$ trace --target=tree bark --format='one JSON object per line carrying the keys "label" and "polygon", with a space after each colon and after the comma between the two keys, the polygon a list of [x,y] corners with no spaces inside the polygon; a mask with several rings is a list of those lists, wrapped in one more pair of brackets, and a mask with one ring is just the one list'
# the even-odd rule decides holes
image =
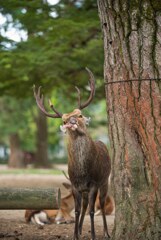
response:
{"label": "tree bark", "polygon": [[[112,154],[112,178],[116,208],[115,224],[112,239],[118,240],[133,239],[143,239],[156,240],[161,239],[161,233],[160,229],[161,223],[161,122],[161,83],[159,80],[147,81],[141,81],[141,79],[161,78],[161,2],[156,0],[130,1],[126,0],[98,0],[98,6],[104,41],[104,51],[105,55],[104,70],[105,85],[107,104],[107,110],[109,118],[109,133],[111,142]],[[108,82],[123,81],[120,83],[110,83]],[[130,80],[129,82],[122,82],[125,80]],[[136,79],[140,81],[130,81]]]}
{"label": "tree bark", "polygon": [[9,137],[10,147],[10,153],[8,166],[12,168],[23,168],[25,167],[24,156],[23,152],[20,147],[20,143],[19,136],[16,132],[15,134],[11,134]]}
{"label": "tree bark", "polygon": [[37,149],[35,159],[35,167],[41,167],[46,168],[50,166],[48,159],[48,148],[47,150],[48,145],[48,141],[47,124],[47,119],[38,109],[38,115],[36,120],[37,130]]}

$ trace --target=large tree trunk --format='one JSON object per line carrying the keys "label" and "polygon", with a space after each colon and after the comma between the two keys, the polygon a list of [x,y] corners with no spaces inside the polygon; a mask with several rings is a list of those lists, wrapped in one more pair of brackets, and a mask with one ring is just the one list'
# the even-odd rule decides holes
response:
{"label": "large tree trunk", "polygon": [[[109,132],[111,141],[112,155],[112,179],[116,204],[116,213],[114,230],[112,239],[119,240],[131,239],[156,240],[161,239],[161,139],[161,96],[160,92],[161,86],[159,80],[153,81],[136,81],[124,82],[122,80],[156,78],[161,77],[161,2],[153,0],[136,1],[110,0],[98,0],[98,5],[104,40],[105,63],[104,70],[109,122]],[[108,84],[115,81],[122,81],[121,83]]]}
{"label": "large tree trunk", "polygon": [[37,149],[35,158],[35,167],[41,167],[46,168],[50,166],[48,159],[48,154],[47,147],[48,141],[47,143],[48,138],[47,129],[47,118],[39,111],[38,110],[38,115],[36,120],[37,130]]}
{"label": "large tree trunk", "polygon": [[10,153],[8,166],[12,168],[23,168],[25,167],[24,156],[23,152],[20,147],[20,143],[19,136],[16,132],[15,134],[11,134],[9,137],[10,147]]}

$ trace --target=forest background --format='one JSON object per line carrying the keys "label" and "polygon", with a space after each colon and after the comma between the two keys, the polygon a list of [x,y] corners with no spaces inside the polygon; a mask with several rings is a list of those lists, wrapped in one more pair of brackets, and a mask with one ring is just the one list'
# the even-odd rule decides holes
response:
{"label": "forest background", "polygon": [[47,101],[49,97],[59,111],[64,112],[70,111],[77,107],[77,93],[74,86],[79,86],[84,100],[89,95],[88,80],[89,76],[85,70],[85,66],[93,70],[96,80],[96,93],[94,101],[88,109],[84,111],[85,115],[90,116],[92,120],[90,125],[92,134],[95,139],[100,138],[108,145],[107,128],[107,123],[105,99],[103,75],[103,42],[98,13],[97,3],[93,0],[83,1],[51,1],[44,0],[30,1],[26,0],[22,1],[4,1],[0,0],[0,22],[1,26],[0,37],[0,71],[1,75],[0,88],[0,109],[1,113],[0,120],[0,159],[2,164],[8,162],[8,166],[17,168],[24,167],[31,163],[36,167],[49,167],[53,162],[66,163],[66,152],[64,146],[64,137],[58,128],[61,124],[61,120],[45,118],[38,110],[35,101],[32,88],[34,84],[37,86],[42,86],[42,91],[45,96],[46,106],[48,106]]}

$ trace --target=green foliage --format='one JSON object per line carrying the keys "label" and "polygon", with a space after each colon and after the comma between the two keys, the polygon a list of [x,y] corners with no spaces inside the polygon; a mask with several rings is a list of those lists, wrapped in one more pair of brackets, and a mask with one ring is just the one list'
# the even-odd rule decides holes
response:
{"label": "green foliage", "polygon": [[[50,97],[57,109],[62,112],[70,111],[77,106],[77,93],[74,86],[78,86],[81,90],[82,96],[82,100],[86,99],[89,92],[86,88],[89,77],[85,69],[86,66],[92,70],[97,80],[97,89],[94,103],[98,103],[98,99],[104,99],[104,90],[102,77],[103,69],[103,43],[101,35],[100,26],[97,10],[97,5],[95,0],[69,1],[61,0],[55,5],[50,5],[47,1],[39,0],[34,1],[22,0],[21,1],[13,0],[4,1],[0,0],[0,10],[7,20],[2,27],[6,30],[12,26],[16,29],[25,31],[27,35],[27,39],[16,42],[4,36],[0,36],[0,67],[1,71],[0,96],[5,96],[0,99],[1,103],[1,116],[0,127],[1,133],[0,140],[4,142],[4,138],[9,134],[18,131],[23,148],[29,151],[35,151],[35,136],[36,128],[34,120],[37,111],[35,101],[33,101],[33,94],[32,87],[34,83],[37,86],[42,85],[42,91],[47,99]],[[49,144],[53,151],[57,150],[59,138],[59,130],[60,120],[48,119],[49,133]],[[92,113],[93,108],[89,107]]]}
{"label": "green foliage", "polygon": [[14,133],[18,133],[20,137],[21,143],[22,148],[27,150],[34,151],[35,149],[35,139],[34,137],[36,129],[35,126],[33,119],[34,114],[33,111],[34,110],[32,107],[33,102],[29,99],[23,100],[18,100],[13,97],[5,96],[1,98],[0,99],[0,110],[2,114],[1,113],[0,130],[1,128],[0,142],[4,144],[4,143],[8,143],[8,137],[9,135]]}
{"label": "green foliage", "polygon": [[[87,80],[86,74],[83,71],[86,66],[92,69],[96,76],[102,75],[103,51],[103,45],[100,33],[100,26],[97,14],[97,10],[95,1],[69,1],[61,1],[56,5],[53,6],[48,4],[47,1],[30,1],[25,0],[21,1],[0,1],[1,5],[1,12],[7,16],[10,16],[12,24],[15,28],[25,30],[28,36],[27,40],[16,43],[12,41],[12,46],[8,49],[1,48],[0,55],[0,67],[3,73],[2,76],[3,81],[0,87],[0,94],[8,94],[20,97],[31,96],[32,94],[31,88],[33,84],[42,85],[46,87],[46,91],[50,91],[54,88],[59,88],[68,90],[73,85],[78,84],[83,88]],[[10,21],[5,23],[5,29],[9,27]],[[55,12],[55,17],[51,17],[51,13]],[[5,48],[6,44],[3,40],[1,44],[3,43]],[[17,88],[14,86],[20,86]]]}

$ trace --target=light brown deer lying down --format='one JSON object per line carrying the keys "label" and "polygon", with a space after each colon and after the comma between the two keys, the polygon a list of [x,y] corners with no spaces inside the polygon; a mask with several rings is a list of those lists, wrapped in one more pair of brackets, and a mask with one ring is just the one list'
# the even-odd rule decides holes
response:
{"label": "light brown deer lying down", "polygon": [[81,110],[88,106],[93,99],[95,91],[95,82],[93,73],[88,69],[86,68],[89,74],[90,78],[90,87],[91,91],[88,100],[83,103],[81,101],[80,90],[76,88],[78,92],[78,108],[73,110],[72,112],[63,114],[57,111],[50,101],[50,107],[56,113],[51,114],[46,111],[43,101],[43,97],[40,92],[40,87],[37,93],[34,87],[34,95],[36,99],[36,103],[40,109],[46,116],[54,118],[61,118],[63,122],[62,130],[67,133],[68,137],[68,172],[69,176],[72,186],[72,192],[74,197],[75,205],[75,223],[73,240],[79,240],[82,233],[82,228],[87,207],[89,204],[89,211],[91,223],[91,239],[96,240],[94,222],[94,217],[95,203],[98,191],[100,192],[99,197],[103,220],[104,236],[106,239],[110,238],[108,231],[105,213],[105,204],[108,191],[108,182],[111,169],[111,164],[109,154],[105,144],[100,141],[93,141],[89,134],[87,130],[87,126],[90,120],[82,114]]}
{"label": "light brown deer lying down", "polygon": [[[114,200],[112,196],[107,195],[105,205],[105,213],[106,215],[110,215],[115,212],[115,205]],[[100,215],[101,213],[101,209],[99,197],[99,193],[98,193],[96,198],[95,205],[95,215]],[[69,176],[65,173],[67,172],[63,171],[62,172],[68,181],[70,181]],[[86,214],[89,213],[88,209],[86,213]],[[70,188],[68,184],[69,190]],[[71,188],[72,190],[72,187]]]}
{"label": "light brown deer lying down", "polygon": [[74,201],[73,196],[71,190],[71,184],[65,183],[62,184],[69,190],[69,194],[61,199],[61,204],[60,209],[56,210],[55,209],[45,210],[26,210],[25,212],[25,216],[26,222],[31,222],[35,223],[39,225],[43,225],[48,223],[52,223],[53,222],[58,224],[63,223],[70,223],[74,222],[74,218],[71,216],[71,212],[74,208]]}
{"label": "light brown deer lying down", "polygon": [[[71,190],[71,184],[65,183],[62,184],[69,190],[69,194],[61,199],[61,206],[59,210],[49,209],[51,210],[26,210],[25,215],[26,222],[31,222],[36,224],[41,225],[52,223],[60,224],[64,223],[66,224],[75,222],[74,221],[74,219],[71,215],[71,213],[74,209],[74,199]],[[105,214],[108,215],[112,214],[114,211],[114,202],[113,197],[109,196],[107,196],[105,206]],[[98,194],[96,199],[95,206],[95,215],[100,215],[101,213],[101,209],[99,199],[99,194]]]}
{"label": "light brown deer lying down", "polygon": [[[105,215],[112,215],[110,214],[114,213],[115,209],[115,205],[114,200],[112,196],[107,196],[106,199],[104,210],[105,211]],[[96,199],[95,206],[95,215],[99,215],[102,214],[101,209],[99,197],[99,194],[98,194]]]}

